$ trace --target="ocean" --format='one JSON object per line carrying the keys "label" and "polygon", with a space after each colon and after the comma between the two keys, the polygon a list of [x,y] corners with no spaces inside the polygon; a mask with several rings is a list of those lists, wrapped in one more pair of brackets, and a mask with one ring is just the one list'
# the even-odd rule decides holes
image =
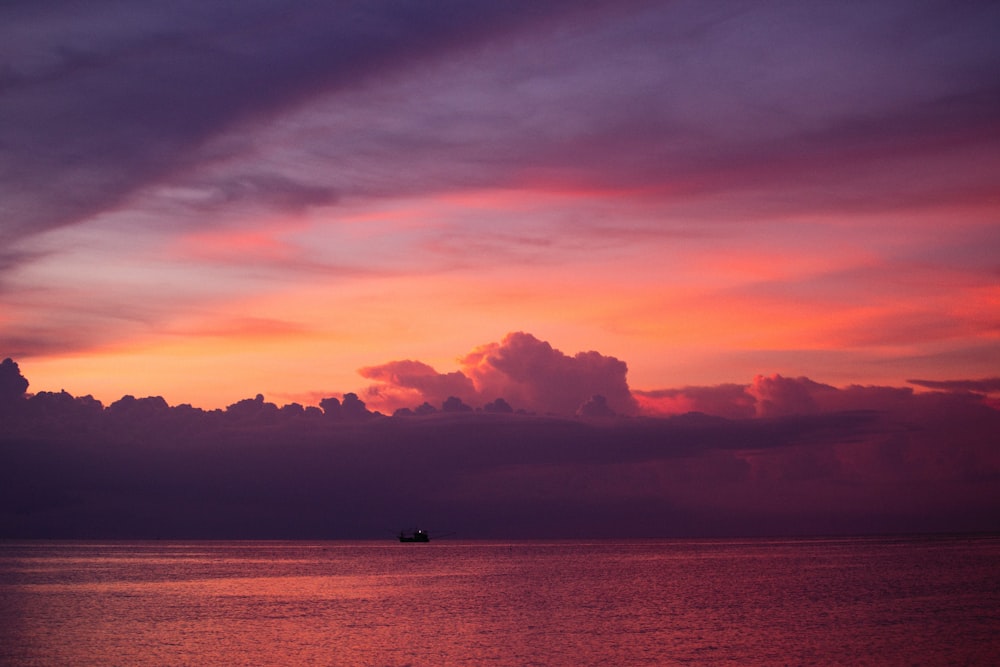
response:
{"label": "ocean", "polygon": [[0,665],[340,665],[398,666],[489,665],[987,665],[1000,663],[1000,536],[795,539],[480,542],[443,540],[422,544],[387,542],[0,542]]}

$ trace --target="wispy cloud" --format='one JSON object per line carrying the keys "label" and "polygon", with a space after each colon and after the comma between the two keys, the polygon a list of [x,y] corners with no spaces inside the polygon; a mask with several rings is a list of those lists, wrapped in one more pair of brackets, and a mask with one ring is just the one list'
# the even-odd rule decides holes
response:
{"label": "wispy cloud", "polygon": [[987,378],[976,380],[923,380],[915,379],[907,380],[909,383],[926,388],[950,391],[964,391],[980,393],[991,393],[1000,392],[1000,378]]}
{"label": "wispy cloud", "polygon": [[[341,343],[326,350],[268,349],[306,376],[321,358],[332,367],[352,369],[409,354],[441,368],[445,352],[519,326],[579,349],[597,340],[630,353],[630,373],[643,388],[732,382],[765,368],[850,382],[925,377],[968,377],[996,343],[996,193],[1000,159],[997,125],[1000,12],[992,3],[885,2],[859,9],[822,3],[714,4],[681,1],[556,3],[419,2],[223,6],[212,2],[128,6],[9,3],[0,10],[0,146],[0,300],[0,350],[41,360],[128,347],[185,355],[215,349],[216,337],[192,335],[183,353],[162,348],[163,333],[195,320],[193,331],[222,331],[233,321],[290,321]],[[52,364],[39,381],[60,381]],[[770,362],[725,366],[752,357]]]}
{"label": "wispy cloud", "polygon": [[421,62],[567,10],[556,3],[534,8],[474,3],[436,5],[385,3],[334,7],[310,2],[290,9],[248,4],[235,12],[219,5],[191,3],[164,7],[131,6],[106,13],[100,5],[70,9],[62,5],[16,5],[4,9],[4,40],[10,53],[3,83],[4,143],[8,146],[4,195],[8,217],[4,225],[7,239],[73,222],[120,204],[139,188],[190,168],[211,157],[198,152],[206,141],[240,123],[255,123],[316,95],[359,86],[377,76],[396,76]]}

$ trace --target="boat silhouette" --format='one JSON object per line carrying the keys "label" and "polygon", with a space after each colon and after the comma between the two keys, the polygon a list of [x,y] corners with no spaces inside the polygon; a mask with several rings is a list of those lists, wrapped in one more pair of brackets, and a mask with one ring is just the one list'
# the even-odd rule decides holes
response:
{"label": "boat silhouette", "polygon": [[409,543],[427,543],[431,540],[428,531],[418,529],[408,534],[403,531],[400,531],[398,538],[400,542]]}

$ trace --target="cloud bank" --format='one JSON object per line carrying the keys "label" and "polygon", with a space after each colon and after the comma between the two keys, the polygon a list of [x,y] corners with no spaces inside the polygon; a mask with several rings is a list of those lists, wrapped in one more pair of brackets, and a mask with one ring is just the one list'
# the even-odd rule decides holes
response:
{"label": "cloud bank", "polygon": [[634,391],[629,385],[627,363],[595,351],[581,352],[571,356],[526,332],[511,332],[499,342],[484,344],[458,359],[459,370],[443,373],[426,364],[415,360],[395,361],[358,370],[362,377],[376,381],[362,392],[371,407],[389,414],[400,408],[411,408],[422,403],[440,407],[450,396],[481,409],[497,398],[524,412],[568,416],[576,414],[638,416],[670,416],[694,412],[731,419],[768,418],[865,410],[885,412],[906,412],[936,401],[968,401],[973,404],[993,405],[1000,394],[1000,382],[995,378],[975,380],[909,380],[910,384],[941,391],[917,394],[909,387],[851,385],[839,388],[803,377],[785,377],[779,374],[755,376],[749,383]]}
{"label": "cloud bank", "polygon": [[[464,358],[481,375],[440,374],[417,362],[394,362],[367,374],[424,398],[458,389],[474,392],[385,417],[354,393],[323,399],[321,407],[270,403],[261,394],[213,411],[170,405],[160,397],[126,397],[105,406],[91,397],[49,392],[27,393],[28,383],[12,359],[0,365],[0,537],[390,538],[401,526],[424,525],[455,531],[462,537],[592,537],[809,534],[920,531],[1000,530],[1000,455],[995,436],[1000,430],[1000,413],[967,389],[918,393],[907,387],[833,387],[805,378],[760,375],[747,385],[669,389],[637,395],[637,406],[694,406],[708,409],[661,417],[625,416],[610,409],[611,399],[595,394],[575,407],[576,416],[529,414],[500,397],[481,406],[467,404],[479,387],[516,389],[523,400],[570,407],[569,397],[623,384],[624,363],[593,351],[569,357],[527,334],[513,334]],[[610,382],[553,397],[555,378]]]}

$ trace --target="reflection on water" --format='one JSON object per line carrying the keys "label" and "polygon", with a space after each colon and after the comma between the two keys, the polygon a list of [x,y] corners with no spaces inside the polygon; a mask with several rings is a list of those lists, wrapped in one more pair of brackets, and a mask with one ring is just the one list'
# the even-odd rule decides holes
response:
{"label": "reflection on water", "polygon": [[643,541],[619,543],[442,543],[429,544],[225,542],[215,543],[0,543],[0,664],[147,665],[203,664],[400,665],[806,664],[901,664],[992,663],[1000,654],[1000,538]]}

